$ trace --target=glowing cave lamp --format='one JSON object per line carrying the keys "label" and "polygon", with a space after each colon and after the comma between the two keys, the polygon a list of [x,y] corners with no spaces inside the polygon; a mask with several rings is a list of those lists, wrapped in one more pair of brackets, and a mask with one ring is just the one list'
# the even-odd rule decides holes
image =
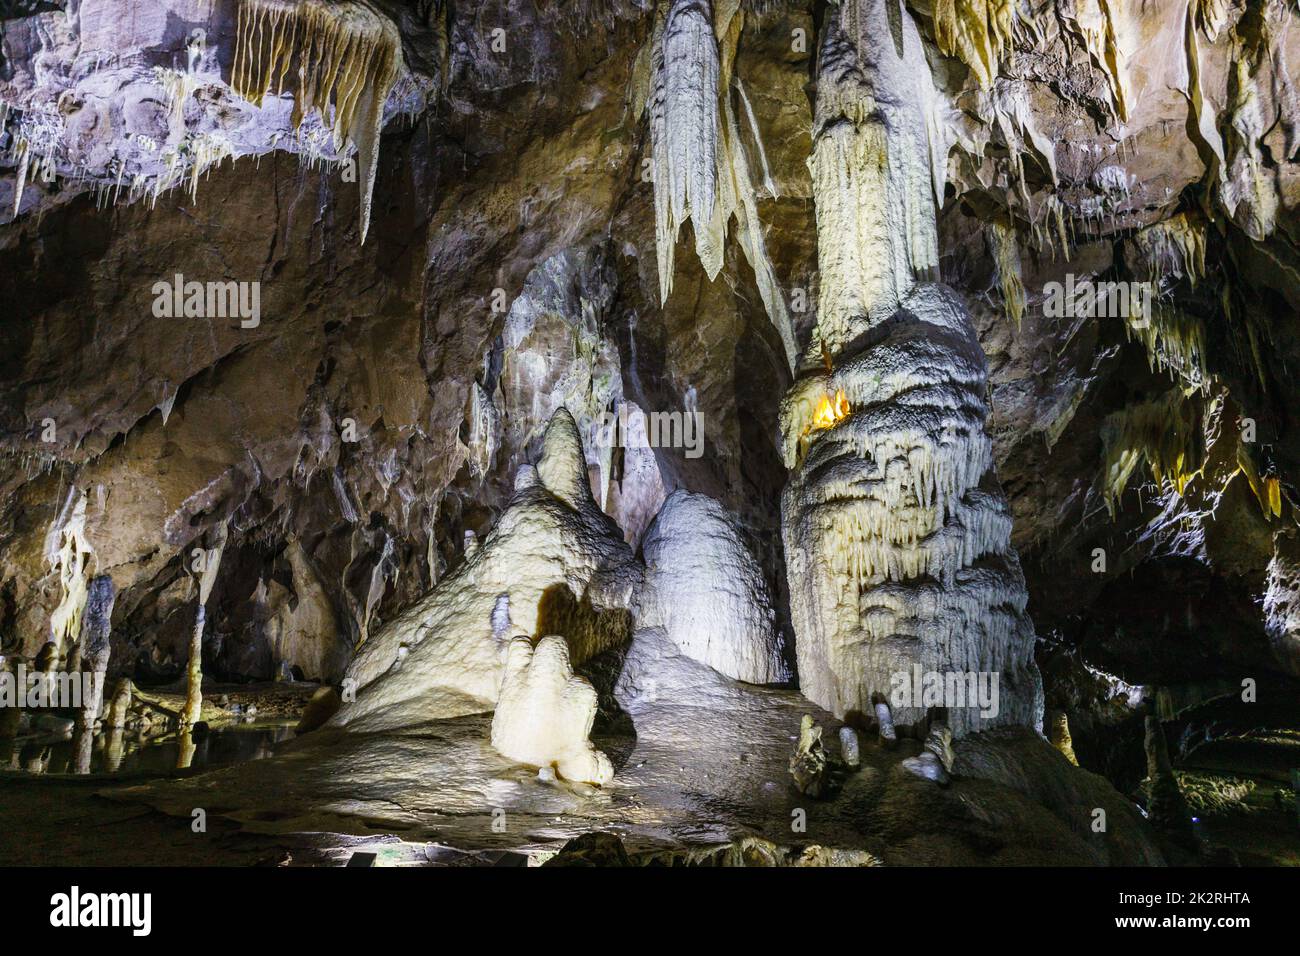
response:
{"label": "glowing cave lamp", "polygon": [[833,400],[827,394],[821,397],[811,423],[810,431],[826,429],[832,427],[849,415],[850,411],[850,406],[845,393],[843,389],[838,389]]}

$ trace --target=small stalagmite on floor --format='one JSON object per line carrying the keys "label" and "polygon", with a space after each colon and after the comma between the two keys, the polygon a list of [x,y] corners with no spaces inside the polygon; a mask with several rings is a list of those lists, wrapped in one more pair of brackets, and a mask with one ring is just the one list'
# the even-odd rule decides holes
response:
{"label": "small stalagmite on floor", "polygon": [[522,635],[513,639],[508,647],[501,694],[492,720],[491,743],[504,756],[541,769],[552,768],[564,780],[603,784],[613,779],[613,768],[607,756],[592,745],[589,736],[598,706],[597,693],[589,681],[574,675],[565,638],[554,636],[543,637],[534,648],[531,639]]}
{"label": "small stalagmite on floor", "polygon": [[828,792],[830,771],[829,760],[822,737],[823,729],[809,713],[802,717],[798,741],[790,762],[790,772],[796,788],[802,793],[815,798],[823,797]]}

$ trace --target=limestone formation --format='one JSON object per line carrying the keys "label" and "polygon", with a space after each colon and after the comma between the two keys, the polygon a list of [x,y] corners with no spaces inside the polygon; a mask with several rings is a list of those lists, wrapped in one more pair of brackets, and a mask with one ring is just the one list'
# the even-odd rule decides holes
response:
{"label": "limestone formation", "polygon": [[1192,840],[1191,815],[1171,763],[1163,727],[1159,717],[1150,714],[1145,717],[1144,747],[1147,765],[1146,791],[1147,795],[1147,817],[1153,825],[1179,840],[1188,841]]}
{"label": "limestone formation", "polygon": [[955,760],[955,755],[952,745],[952,732],[944,722],[937,722],[931,728],[926,738],[922,752],[918,756],[906,758],[902,763],[903,768],[914,775],[931,780],[943,786],[948,785]]}
{"label": "limestone formation", "polygon": [[516,637],[508,645],[500,696],[493,716],[491,738],[493,747],[510,759],[541,768],[551,767],[565,780],[604,785],[614,778],[611,762],[588,740],[597,710],[597,694],[590,682],[573,674],[567,642],[560,636],[546,636],[535,645],[529,637]]}
{"label": "limestone formation", "polygon": [[851,769],[856,769],[859,765],[861,760],[859,739],[856,731],[852,727],[844,726],[839,729],[839,737],[841,749],[841,758],[846,766]]}
{"label": "limestone formation", "polygon": [[[536,863],[584,833],[568,857],[657,865],[1198,863],[1158,841],[1152,821],[1186,834],[1172,780],[1236,798],[1191,802],[1209,841],[1232,843],[1245,862],[1292,859],[1289,792],[1262,771],[1291,766],[1300,657],[1299,419],[1300,5],[1290,0],[508,0],[8,0],[0,5],[0,692],[24,669],[53,679],[111,674],[110,698],[79,713],[34,702],[0,709],[0,824],[22,824],[3,852],[27,863],[74,831],[85,861],[244,862],[291,862]],[[1152,796],[1143,799],[1133,763],[1152,686],[1170,740],[1152,739]],[[171,826],[142,802],[189,825],[197,807],[231,840],[149,840]],[[109,827],[80,817],[106,799],[133,804]],[[131,778],[82,786],[62,774],[122,770]],[[1042,696],[1070,717],[1036,729]],[[926,693],[895,695],[901,673]],[[1228,773],[1258,788],[1244,801]]]}
{"label": "limestone formation", "polygon": [[180,719],[182,727],[188,728],[199,722],[203,704],[202,688],[203,676],[202,669],[203,641],[206,624],[206,605],[218,573],[227,533],[226,526],[221,526],[214,538],[214,547],[200,552],[200,564],[195,568],[198,578],[198,602],[190,641],[186,675],[187,691]]}
{"label": "limestone formation", "polygon": [[758,684],[781,683],[791,677],[765,579],[736,522],[719,503],[705,496],[680,490],[669,496],[644,536],[641,549],[646,568],[645,581],[638,595],[638,627],[660,627],[682,652],[735,679]]}
{"label": "limestone formation", "polygon": [[802,716],[797,744],[790,760],[789,770],[795,787],[799,792],[815,798],[820,798],[828,794],[830,783],[830,765],[822,737],[823,729],[809,713]]}
{"label": "limestone formation", "polygon": [[742,5],[724,0],[673,0],[660,8],[667,13],[656,20],[652,60],[653,84],[648,104],[654,165],[656,242],[661,303],[666,302],[673,287],[675,246],[681,226],[691,219],[696,252],[710,280],[722,269],[729,220],[736,216],[741,247],[754,273],[767,314],[780,335],[788,363],[793,369],[797,352],[793,326],[768,254],[757,209],[756,193],[731,99],[736,47],[745,17]]}
{"label": "limestone formation", "polygon": [[[999,713],[988,719],[967,706],[952,711],[951,728],[957,736],[996,723],[1041,723],[1041,683],[1032,657],[1033,629],[1024,612],[1027,598],[1019,563],[1010,545],[1011,520],[992,469],[991,442],[985,428],[985,359],[965,308],[950,288],[923,280],[937,264],[931,145],[932,113],[921,41],[910,16],[902,12],[901,48],[895,45],[885,0],[855,0],[830,16],[822,52],[811,165],[817,205],[821,300],[814,340],[801,377],[782,404],[784,455],[791,474],[781,507],[802,692],[838,715],[867,710],[873,695],[887,691],[893,675],[919,662],[927,672],[998,673],[1002,692]],[[892,716],[901,725],[917,724],[926,714],[918,707],[901,707]]]}
{"label": "limestone formation", "polygon": [[361,195],[360,241],[367,237],[385,102],[402,68],[401,40],[394,23],[361,2],[312,0],[241,0],[232,87],[258,106],[273,87],[277,96],[285,90],[285,79],[294,63],[298,65],[293,118],[295,130],[305,114],[317,110],[330,119],[336,150],[347,140],[355,146]]}
{"label": "limestone formation", "polygon": [[120,730],[125,727],[132,701],[134,688],[130,678],[120,678],[116,684],[105,713],[104,720],[105,726],[110,729]]}
{"label": "limestone formation", "polygon": [[873,705],[877,728],[878,740],[881,746],[887,749],[893,749],[897,743],[897,734],[890,706],[881,695],[874,695]]}
{"label": "limestone formation", "polygon": [[512,501],[477,551],[443,579],[432,592],[382,628],[357,653],[343,680],[356,688],[356,702],[344,703],[331,723],[369,729],[404,727],[431,719],[493,710],[499,698],[507,643],[494,636],[493,618],[500,596],[507,595],[512,632],[543,636],[558,634],[566,640],[575,666],[600,652],[627,642],[631,634],[631,601],[642,574],[617,525],[599,510],[591,494],[581,439],[571,415],[562,407],[550,421],[536,465],[520,466]]}
{"label": "limestone formation", "polygon": [[1047,711],[1045,719],[1049,740],[1066,758],[1072,764],[1078,767],[1078,760],[1073,749],[1067,714],[1062,710]]}
{"label": "limestone formation", "polygon": [[83,698],[81,711],[78,716],[78,722],[91,726],[101,716],[104,688],[111,650],[111,619],[116,593],[111,577],[101,574],[90,582],[79,642],[80,669],[92,675],[88,685],[88,698]]}

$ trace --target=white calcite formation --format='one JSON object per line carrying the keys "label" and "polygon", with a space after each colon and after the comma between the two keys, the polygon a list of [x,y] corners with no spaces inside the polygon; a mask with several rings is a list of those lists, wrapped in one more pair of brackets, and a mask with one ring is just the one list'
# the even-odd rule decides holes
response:
{"label": "white calcite formation", "polygon": [[[127,16],[118,0],[81,0],[6,22],[5,76],[0,77],[0,123],[13,133],[0,161],[14,166],[14,188],[2,211],[15,217],[36,210],[48,197],[93,188],[100,203],[156,199],[175,188],[195,196],[199,180],[225,160],[283,149],[300,154],[305,164],[357,164],[345,180],[358,182],[361,195],[361,237],[366,236],[379,142],[387,102],[401,76],[413,93],[428,81],[405,70],[398,27],[371,4],[349,0],[240,0],[229,5],[212,0],[163,0],[131,5]],[[402,104],[399,90],[389,115],[413,105],[421,94]]]}
{"label": "white calcite formation", "polygon": [[365,241],[370,219],[370,209],[385,102],[403,67],[400,36],[394,23],[362,3],[340,0],[326,3],[320,0],[241,0],[232,83],[234,89],[259,106],[267,92],[283,93],[291,66],[297,65],[293,124],[296,131],[304,115],[314,110],[329,118],[336,151],[348,143],[355,145],[361,194],[361,243]]}
{"label": "white calcite formation", "polygon": [[500,696],[509,637],[516,635],[560,635],[566,640],[574,665],[628,640],[631,628],[630,602],[641,577],[640,567],[615,522],[600,511],[591,493],[580,437],[572,417],[562,407],[546,429],[537,465],[520,466],[512,501],[480,546],[430,593],[368,639],[348,669],[343,686],[356,688],[356,701],[345,701],[332,723],[366,729],[397,729],[432,719],[493,711]]}
{"label": "white calcite formation", "polygon": [[515,637],[508,646],[500,697],[492,720],[491,743],[505,757],[546,770],[551,767],[564,780],[603,784],[613,779],[613,768],[607,756],[595,748],[588,739],[598,707],[597,692],[589,682],[573,673],[568,646],[563,637],[545,636],[534,646],[530,637]]}
{"label": "white calcite formation", "polygon": [[[757,210],[757,196],[730,95],[736,51],[744,19],[742,5],[728,0],[675,0],[660,9],[651,48],[651,86],[648,103],[655,191],[656,239],[661,301],[666,302],[673,286],[675,245],[681,228],[688,218],[692,223],[696,252],[709,279],[715,279],[723,266],[728,225],[734,214],[738,225],[738,242],[752,269],[766,312],[782,339],[788,363],[793,368],[798,352],[792,323],[767,250]],[[757,129],[750,127],[761,153]]]}
{"label": "white calcite formation", "polygon": [[[822,52],[811,163],[817,208],[821,294],[818,324],[803,372],[781,409],[785,460],[792,473],[781,503],[801,691],[837,715],[872,712],[873,697],[889,694],[893,676],[917,664],[933,672],[995,672],[999,679],[999,713],[985,718],[973,707],[954,708],[948,720],[956,736],[994,724],[1040,724],[1042,702],[1023,576],[1010,542],[1011,520],[993,470],[991,443],[985,429],[986,361],[961,298],[945,286],[924,281],[937,264],[930,83],[921,41],[906,11],[901,11],[900,54],[884,0],[856,0],[830,19]],[[915,725],[925,717],[924,707],[899,706],[892,713],[899,726]]]}
{"label": "white calcite formation", "polygon": [[45,544],[45,559],[50,570],[57,573],[59,585],[59,603],[50,617],[49,638],[62,653],[80,632],[82,616],[88,597],[88,584],[94,552],[87,535],[87,496],[74,487],[69,491],[62,507],[47,533]]}
{"label": "white calcite formation", "polygon": [[642,550],[646,568],[645,583],[638,596],[638,627],[660,627],[681,652],[732,678],[751,683],[779,683],[791,678],[768,590],[759,565],[744,542],[734,518],[717,502],[707,496],[678,490],[667,499],[643,539]]}
{"label": "white calcite formation", "polygon": [[[665,497],[654,449],[647,442],[642,411],[624,396],[620,351],[609,329],[616,282],[602,252],[595,250],[567,250],[536,265],[530,273],[520,294],[513,299],[502,330],[500,372],[490,390],[491,427],[476,429],[471,418],[471,451],[486,457],[498,448],[512,449],[510,455],[496,466],[513,469],[536,444],[555,410],[565,406],[578,424],[595,497],[602,510],[616,519],[633,548]],[[492,436],[480,445],[472,441],[478,433]],[[627,423],[616,430],[608,427],[610,421]]]}

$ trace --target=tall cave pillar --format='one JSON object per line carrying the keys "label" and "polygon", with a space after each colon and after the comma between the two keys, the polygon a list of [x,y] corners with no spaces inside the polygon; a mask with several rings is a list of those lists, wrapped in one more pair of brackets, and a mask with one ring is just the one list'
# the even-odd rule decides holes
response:
{"label": "tall cave pillar", "polygon": [[942,197],[943,140],[935,121],[936,94],[916,26],[899,0],[846,0],[828,14],[820,57],[811,168],[816,205],[820,289],[817,327],[781,413],[783,452],[790,475],[782,500],[782,519],[801,688],[806,697],[840,715],[872,712],[873,694],[889,698],[898,725],[917,725],[926,715],[928,701],[907,696],[928,673],[969,690],[979,678],[997,689],[993,707],[950,706],[948,723],[956,736],[1003,723],[1041,727],[1042,695],[1023,575],[1010,541],[1011,517],[993,469],[991,441],[985,430],[986,360],[961,297],[937,281],[936,194]]}

